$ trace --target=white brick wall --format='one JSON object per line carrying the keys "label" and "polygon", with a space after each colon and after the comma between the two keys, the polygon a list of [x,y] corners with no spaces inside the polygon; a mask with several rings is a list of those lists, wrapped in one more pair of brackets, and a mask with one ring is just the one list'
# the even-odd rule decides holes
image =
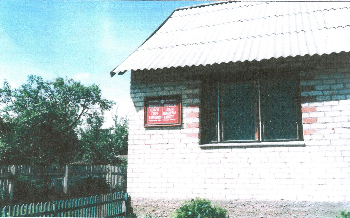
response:
{"label": "white brick wall", "polygon": [[[200,126],[200,82],[196,80],[189,80],[178,78],[172,82],[153,84],[143,76],[139,80],[135,72],[132,78],[131,94],[134,103],[133,114],[130,118],[128,183],[128,192],[133,197],[184,199],[199,197],[214,199],[263,199],[276,200],[283,199],[290,200],[337,201],[350,200],[350,96],[343,94],[350,86],[344,80],[350,77],[350,71],[343,69],[339,70],[315,69],[316,70],[301,73],[302,115],[305,147],[229,148],[201,149],[199,145]],[[168,95],[178,94],[182,95],[183,113],[182,127],[143,128],[143,100],[145,96]]]}

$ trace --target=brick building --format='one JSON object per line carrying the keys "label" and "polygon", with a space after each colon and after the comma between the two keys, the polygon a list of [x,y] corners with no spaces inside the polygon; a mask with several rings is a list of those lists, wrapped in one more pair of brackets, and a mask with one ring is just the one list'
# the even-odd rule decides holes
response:
{"label": "brick building", "polygon": [[[130,125],[128,167],[128,193],[135,198],[150,198],[187,199],[197,197],[213,199],[247,199],[331,201],[350,201],[350,15],[350,3],[314,3],[224,2],[177,9],[142,45],[110,74],[131,72],[131,96],[133,103]],[[172,113],[159,112],[167,107]]]}

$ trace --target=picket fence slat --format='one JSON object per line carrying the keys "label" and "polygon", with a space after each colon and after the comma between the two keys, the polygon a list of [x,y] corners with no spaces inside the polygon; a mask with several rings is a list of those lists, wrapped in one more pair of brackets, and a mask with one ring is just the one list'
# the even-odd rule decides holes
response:
{"label": "picket fence slat", "polygon": [[65,217],[72,217],[70,216],[79,217],[123,217],[127,215],[127,209],[126,205],[128,200],[128,195],[124,192],[116,192],[106,195],[102,195],[76,199],[72,199],[59,201],[49,202],[34,204],[29,204],[9,206],[2,208],[1,213],[1,217],[40,217],[44,216]]}

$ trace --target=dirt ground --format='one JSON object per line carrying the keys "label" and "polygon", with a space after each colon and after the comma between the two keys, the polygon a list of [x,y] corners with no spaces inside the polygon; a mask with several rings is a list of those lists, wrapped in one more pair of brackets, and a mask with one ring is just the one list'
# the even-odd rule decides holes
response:
{"label": "dirt ground", "polygon": [[[306,217],[315,218],[334,218],[340,215],[340,211],[343,210],[350,211],[350,202],[315,202],[299,201],[301,202],[283,200],[277,201],[264,201],[242,200],[233,200],[231,201],[212,201],[213,204],[220,206],[226,209],[230,218],[242,217],[251,218],[273,218],[271,217],[292,218]],[[176,208],[180,207],[183,201],[184,200],[168,200],[160,199],[156,200],[144,199],[132,199],[132,205],[134,214],[141,218],[146,217],[148,218],[171,217]]]}

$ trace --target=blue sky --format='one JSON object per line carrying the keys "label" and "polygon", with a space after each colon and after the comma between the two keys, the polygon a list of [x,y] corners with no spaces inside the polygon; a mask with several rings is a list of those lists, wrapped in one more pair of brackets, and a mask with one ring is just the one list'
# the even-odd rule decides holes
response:
{"label": "blue sky", "polygon": [[[42,76],[46,81],[58,77],[66,77],[78,80],[87,85],[95,83],[101,87],[104,97],[117,102],[119,115],[126,117],[129,93],[130,73],[120,76],[110,77],[109,73],[139,46],[176,8],[193,5],[197,5],[204,2],[188,1],[71,1],[41,1],[37,0],[15,1],[5,0],[0,2],[0,82],[2,87],[4,80],[8,81],[12,87],[17,87],[27,81],[27,76],[32,74]],[[107,114],[107,126],[111,124],[111,118],[117,109],[113,109],[112,114]]]}

